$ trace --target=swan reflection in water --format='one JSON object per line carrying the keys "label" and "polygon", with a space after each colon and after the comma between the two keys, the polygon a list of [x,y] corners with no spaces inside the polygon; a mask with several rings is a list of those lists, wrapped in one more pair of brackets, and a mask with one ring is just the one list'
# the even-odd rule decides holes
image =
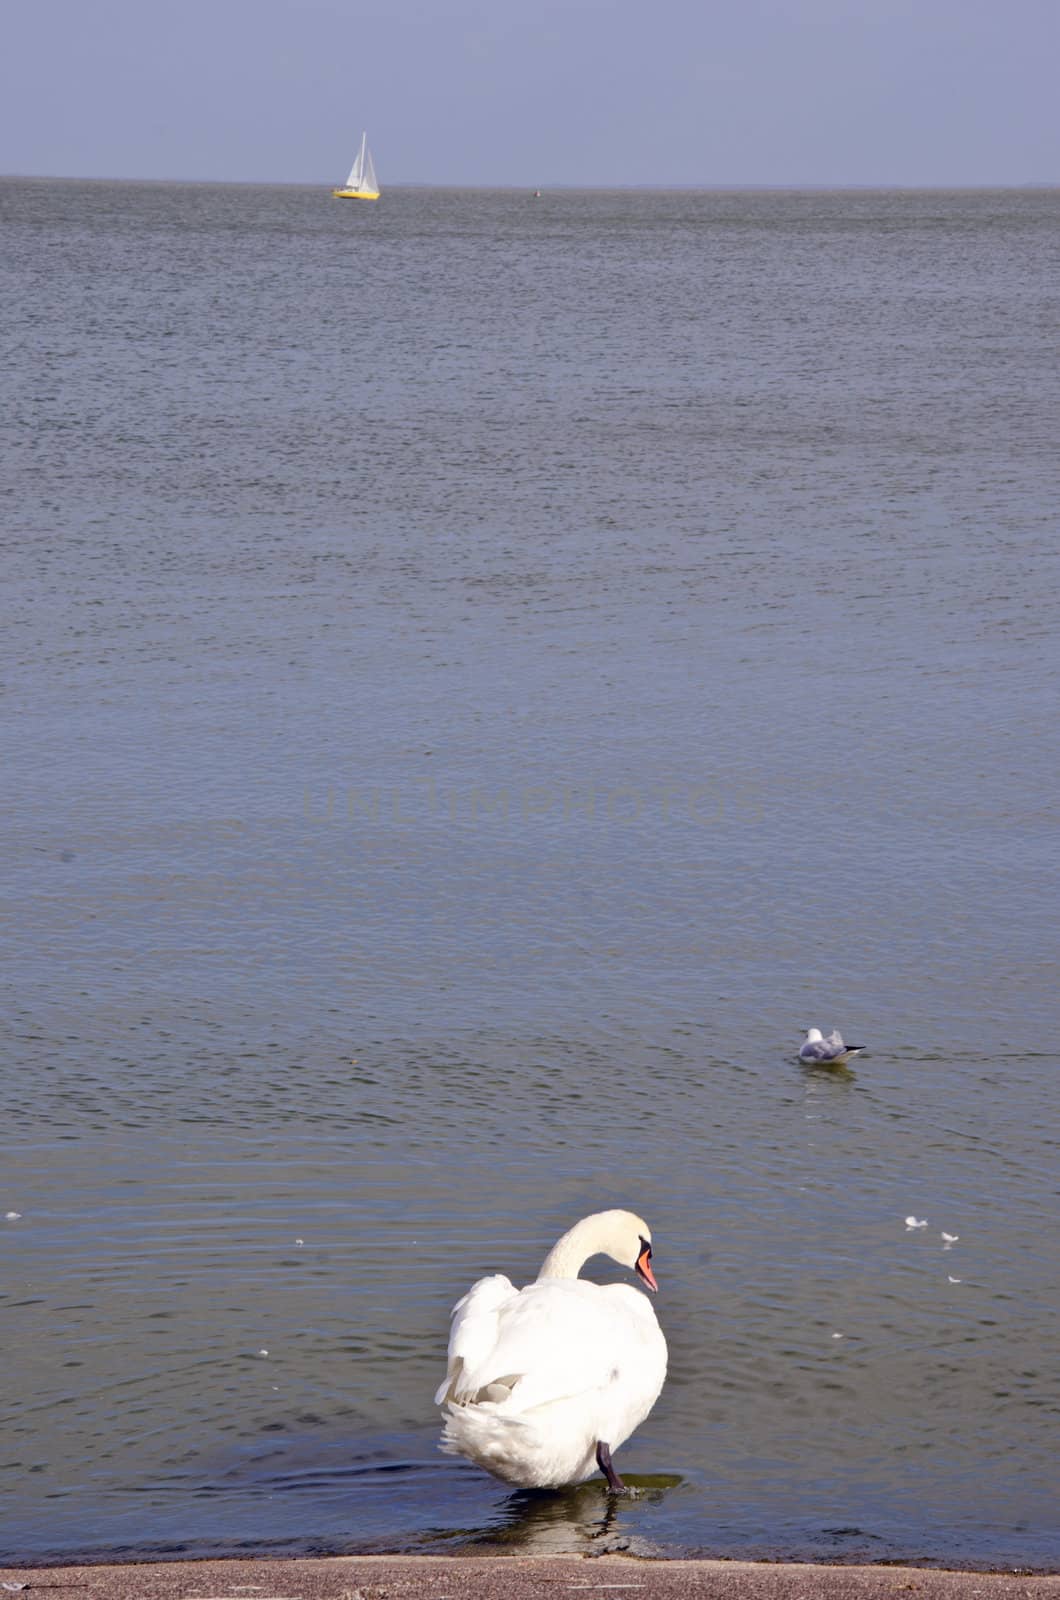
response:
{"label": "swan reflection in water", "polygon": [[684,1480],[677,1474],[627,1475],[627,1486],[635,1492],[629,1496],[613,1495],[599,1479],[561,1490],[515,1490],[498,1507],[498,1521],[483,1530],[451,1534],[452,1541],[474,1546],[488,1546],[510,1553],[557,1555],[581,1553],[604,1554],[611,1550],[636,1550],[649,1544],[637,1534],[638,1506],[658,1504],[667,1490],[679,1486]]}

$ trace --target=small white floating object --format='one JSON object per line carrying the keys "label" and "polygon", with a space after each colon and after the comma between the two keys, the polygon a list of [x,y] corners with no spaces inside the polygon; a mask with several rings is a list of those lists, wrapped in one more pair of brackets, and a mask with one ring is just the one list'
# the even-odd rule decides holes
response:
{"label": "small white floating object", "polygon": [[[13,1210],[5,1213],[5,1220],[12,1221],[21,1219],[22,1214]],[[25,1585],[19,1585],[16,1587],[25,1587]]]}
{"label": "small white floating object", "polygon": [[834,1339],[841,1339],[845,1336],[840,1332],[833,1332],[831,1336],[833,1340]]}
{"label": "small white floating object", "polygon": [[950,1284],[960,1284],[963,1280],[960,1278],[949,1275],[948,1280]]}
{"label": "small white floating object", "polygon": [[4,1589],[10,1591],[21,1591],[27,1588],[28,1584],[24,1582],[4,1580],[0,1586]]}
{"label": "small white floating object", "polygon": [[918,1220],[915,1216],[911,1215],[906,1217],[905,1222],[906,1227],[910,1230],[923,1228],[927,1226],[927,1219]]}
{"label": "small white floating object", "polygon": [[817,1027],[807,1029],[807,1036],[800,1048],[799,1059],[804,1062],[831,1065],[844,1065],[848,1058],[861,1052],[865,1047],[861,1045],[846,1044],[838,1030],[834,1028],[828,1036],[824,1036]]}
{"label": "small white floating object", "polygon": [[941,1234],[941,1238],[945,1241],[948,1246],[958,1241],[959,1236],[942,1231]]}
{"label": "small white floating object", "polygon": [[300,1247],[304,1245],[304,1240],[301,1238],[296,1238],[295,1243],[296,1246]]}
{"label": "small white floating object", "polygon": [[258,1355],[261,1357],[266,1357],[269,1355],[269,1351],[264,1348],[258,1350]]}

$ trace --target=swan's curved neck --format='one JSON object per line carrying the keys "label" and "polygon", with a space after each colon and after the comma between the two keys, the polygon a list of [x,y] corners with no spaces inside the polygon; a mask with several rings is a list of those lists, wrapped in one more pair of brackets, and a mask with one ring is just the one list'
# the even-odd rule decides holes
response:
{"label": "swan's curved neck", "polygon": [[593,1230],[586,1227],[586,1222],[596,1219],[583,1219],[560,1238],[548,1254],[538,1274],[538,1279],[553,1278],[576,1278],[584,1264],[600,1248],[587,1237]]}
{"label": "swan's curved neck", "polygon": [[590,1256],[608,1256],[623,1266],[632,1267],[637,1258],[637,1235],[648,1237],[647,1226],[630,1211],[598,1211],[594,1216],[584,1216],[555,1243],[544,1260],[537,1278],[577,1278]]}

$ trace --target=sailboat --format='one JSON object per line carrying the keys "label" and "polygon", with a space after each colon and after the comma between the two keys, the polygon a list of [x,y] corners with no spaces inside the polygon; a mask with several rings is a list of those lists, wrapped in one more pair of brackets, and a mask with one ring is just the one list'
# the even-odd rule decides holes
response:
{"label": "sailboat", "polygon": [[367,146],[367,136],[366,131],[362,136],[360,147],[344,186],[332,189],[333,197],[375,200],[379,198],[380,191],[371,155]]}

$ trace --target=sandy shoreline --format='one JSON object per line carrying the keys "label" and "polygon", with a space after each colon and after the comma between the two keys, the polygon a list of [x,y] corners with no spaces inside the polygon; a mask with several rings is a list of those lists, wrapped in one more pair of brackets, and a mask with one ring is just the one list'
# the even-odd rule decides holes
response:
{"label": "sandy shoreline", "polygon": [[685,1600],[689,1596],[735,1600],[871,1600],[894,1596],[909,1600],[972,1600],[979,1595],[1001,1600],[1011,1597],[1060,1597],[1060,1574],[983,1573],[894,1566],[853,1566],[701,1560],[654,1561],[623,1556],[532,1557],[356,1556],[338,1557],[215,1560],[0,1569],[1,1600],[24,1593],[29,1600],[46,1590],[68,1590],[89,1600],[422,1600],[537,1600],[580,1593],[598,1600]]}

